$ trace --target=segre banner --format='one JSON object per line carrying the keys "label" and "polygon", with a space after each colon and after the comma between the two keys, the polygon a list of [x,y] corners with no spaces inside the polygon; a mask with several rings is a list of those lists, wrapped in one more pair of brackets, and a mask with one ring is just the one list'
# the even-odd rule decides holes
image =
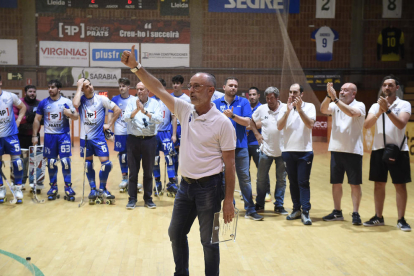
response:
{"label": "segre banner", "polygon": [[44,40],[67,41],[98,42],[116,42],[139,43],[176,43],[190,44],[190,21],[170,20],[115,20],[84,18],[70,18],[38,17],[38,38],[40,41]]}
{"label": "segre banner", "polygon": [[189,55],[189,44],[150,44],[143,43],[141,46],[141,62],[144,67],[189,67],[190,60]]}
{"label": "segre banner", "polygon": [[84,77],[89,79],[94,87],[118,87],[118,80],[121,76],[121,68],[116,69],[106,68],[98,68],[76,67],[72,67],[73,86],[77,86],[77,82],[80,78]]}
{"label": "segre banner", "polygon": [[[90,43],[90,67],[124,67],[120,60],[122,54],[124,50],[130,50],[133,43]],[[138,44],[136,44],[135,55],[139,61],[138,49]]]}
{"label": "segre banner", "polygon": [[209,12],[220,12],[243,13],[276,13],[276,11],[283,13],[299,13],[300,0],[209,0]]}
{"label": "segre banner", "polygon": [[18,65],[18,41],[14,39],[0,39],[0,65]]}
{"label": "segre banner", "polygon": [[89,43],[83,42],[44,41],[40,41],[39,46],[39,65],[44,66],[89,66]]}

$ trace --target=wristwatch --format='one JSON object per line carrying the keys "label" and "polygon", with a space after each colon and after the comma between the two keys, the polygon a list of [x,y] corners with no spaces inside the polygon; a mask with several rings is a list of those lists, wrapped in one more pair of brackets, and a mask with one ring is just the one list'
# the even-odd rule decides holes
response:
{"label": "wristwatch", "polygon": [[146,116],[148,113],[148,111],[146,109],[144,113]]}
{"label": "wristwatch", "polygon": [[231,118],[234,119],[235,117],[234,113],[233,115],[232,113]]}
{"label": "wristwatch", "polygon": [[138,71],[141,67],[141,65],[139,62],[138,65],[135,67],[130,69],[131,72],[134,73]]}
{"label": "wristwatch", "polygon": [[384,113],[389,114],[391,113],[391,110],[389,109]]}

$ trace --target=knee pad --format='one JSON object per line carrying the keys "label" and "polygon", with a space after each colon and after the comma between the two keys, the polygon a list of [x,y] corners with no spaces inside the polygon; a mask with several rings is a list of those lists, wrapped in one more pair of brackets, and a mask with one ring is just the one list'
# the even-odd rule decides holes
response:
{"label": "knee pad", "polygon": [[102,162],[101,165],[101,169],[99,174],[100,182],[100,187],[101,189],[105,189],[107,180],[108,178],[109,173],[112,169],[112,162],[108,160],[109,161]]}
{"label": "knee pad", "polygon": [[67,157],[65,157],[61,159],[62,169],[65,170],[69,170],[71,166],[71,159]]}
{"label": "knee pad", "polygon": [[102,162],[101,165],[101,172],[108,173],[112,170],[112,163],[109,159],[108,161]]}
{"label": "knee pad", "polygon": [[125,153],[119,153],[118,155],[119,161],[121,165],[126,164],[127,164],[127,154]]}
{"label": "knee pad", "polygon": [[168,166],[174,165],[173,164],[173,159],[170,155],[166,155],[165,158],[165,160]]}
{"label": "knee pad", "polygon": [[157,166],[159,165],[160,156],[158,155],[159,156],[155,156],[155,161],[154,165]]}
{"label": "knee pad", "polygon": [[17,158],[12,158],[12,160],[13,172],[15,173],[19,171],[22,171],[23,169],[23,163],[22,159],[19,159],[21,158],[17,156]]}
{"label": "knee pad", "polygon": [[56,159],[51,158],[49,159],[48,160],[48,165],[49,169],[56,169],[57,161]]}

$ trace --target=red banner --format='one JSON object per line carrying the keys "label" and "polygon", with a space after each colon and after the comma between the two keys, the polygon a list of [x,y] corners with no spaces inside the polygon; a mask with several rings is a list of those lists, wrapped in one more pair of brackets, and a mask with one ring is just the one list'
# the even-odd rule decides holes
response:
{"label": "red banner", "polygon": [[314,125],[312,132],[313,137],[314,136],[327,137],[328,123],[328,117],[326,116],[317,116]]}
{"label": "red banner", "polygon": [[70,41],[93,42],[120,42],[143,43],[175,43],[190,44],[190,21],[164,20],[116,20],[83,18],[68,18],[38,17],[38,37],[39,41]]}

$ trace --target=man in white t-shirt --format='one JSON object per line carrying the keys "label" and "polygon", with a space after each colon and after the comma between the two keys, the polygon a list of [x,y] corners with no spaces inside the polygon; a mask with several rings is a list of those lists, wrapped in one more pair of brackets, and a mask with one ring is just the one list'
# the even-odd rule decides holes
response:
{"label": "man in white t-shirt", "polygon": [[[177,116],[182,126],[181,140],[185,145],[182,149],[180,156],[182,178],[180,187],[175,199],[172,217],[168,232],[172,245],[175,264],[175,275],[189,275],[189,252],[187,236],[195,219],[198,217],[201,242],[203,246],[205,257],[205,275],[219,275],[219,268],[220,258],[219,245],[211,243],[214,213],[219,212],[221,208],[221,202],[223,198],[223,218],[225,223],[232,221],[234,214],[233,196],[235,183],[235,159],[236,137],[235,129],[229,119],[219,111],[211,101],[216,81],[214,77],[207,73],[197,73],[191,78],[188,86],[191,100],[191,104],[176,98],[168,93],[159,81],[145,70],[136,60],[134,52],[135,45],[130,51],[124,51],[121,60],[145,85],[151,91]],[[225,166],[225,194],[222,188],[223,162]]]}
{"label": "man in white t-shirt", "polygon": [[332,116],[332,128],[330,141],[328,150],[331,151],[331,168],[330,181],[332,185],[332,192],[334,204],[334,209],[332,213],[322,218],[325,221],[340,221],[344,220],[341,207],[341,201],[343,193],[342,187],[345,171],[351,188],[351,195],[353,203],[352,225],[362,225],[361,221],[359,213],[358,214],[362,193],[361,189],[362,179],[363,136],[363,127],[366,111],[364,103],[355,100],[357,89],[356,85],[352,83],[346,83],[342,86],[338,98],[332,83],[327,83],[327,95],[321,105],[320,109],[322,113]]}
{"label": "man in white t-shirt", "polygon": [[[410,162],[407,141],[405,134],[406,126],[411,115],[411,103],[400,99],[396,96],[396,92],[399,88],[399,81],[393,76],[388,76],[383,79],[382,90],[385,96],[378,99],[377,103],[373,104],[364,123],[364,127],[368,129],[375,125],[375,132],[371,156],[369,179],[375,182],[374,196],[375,202],[375,214],[369,221],[364,222],[364,226],[380,226],[384,225],[383,211],[385,196],[385,188],[389,171],[396,190],[396,196],[398,215],[397,227],[404,231],[411,231],[410,225],[406,222],[404,218],[407,202],[407,196],[406,183],[411,182],[411,175]],[[398,147],[400,151],[395,159],[383,162],[384,144],[392,144]],[[383,131],[385,122],[385,137]],[[388,163],[394,161],[394,164]]]}
{"label": "man in white t-shirt", "polygon": [[[279,131],[277,127],[277,120],[279,112],[286,105],[279,101],[279,90],[275,87],[268,87],[264,93],[267,103],[258,107],[255,111],[252,116],[253,123],[249,124],[260,146],[260,151],[257,175],[257,187],[256,208],[257,212],[264,212],[265,199],[267,188],[268,174],[273,161],[275,161],[276,169],[276,179],[274,211],[279,214],[288,215],[287,211],[283,207],[286,184],[286,170],[282,156],[283,142],[283,130]],[[256,129],[256,124],[261,124],[261,133]]]}
{"label": "man in white t-shirt", "polygon": [[277,126],[279,130],[284,130],[284,148],[282,154],[283,159],[285,163],[286,169],[289,179],[291,196],[293,204],[293,210],[291,214],[287,216],[287,220],[301,219],[304,225],[311,225],[312,222],[309,216],[309,210],[311,209],[310,198],[310,185],[309,181],[313,158],[312,137],[312,130],[316,117],[316,110],[313,104],[302,101],[303,93],[303,89],[301,85],[297,84],[293,84],[290,88],[287,105],[282,108],[278,116]]}

